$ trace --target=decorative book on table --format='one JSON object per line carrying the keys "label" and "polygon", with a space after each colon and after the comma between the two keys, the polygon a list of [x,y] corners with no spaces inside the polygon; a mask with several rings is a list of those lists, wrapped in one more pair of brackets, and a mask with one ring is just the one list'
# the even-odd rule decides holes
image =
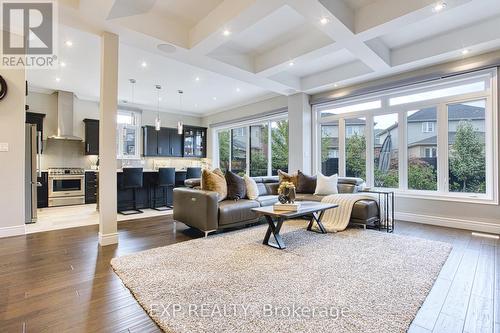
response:
{"label": "decorative book on table", "polygon": [[274,210],[281,211],[298,211],[300,208],[300,203],[288,203],[284,204],[280,203],[277,203],[273,205]]}

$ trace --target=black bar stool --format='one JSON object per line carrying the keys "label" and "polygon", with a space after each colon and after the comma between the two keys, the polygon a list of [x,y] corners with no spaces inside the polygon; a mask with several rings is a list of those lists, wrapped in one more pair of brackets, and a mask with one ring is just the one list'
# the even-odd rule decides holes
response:
{"label": "black bar stool", "polygon": [[[169,189],[171,192],[175,185],[175,168],[158,168],[158,176],[157,180],[156,185],[153,189],[153,196],[151,208],[158,211],[164,211],[173,208],[173,207],[169,202],[168,198],[169,194]],[[157,197],[157,190],[159,187],[162,191],[164,195],[160,198]],[[165,204],[157,208],[158,202]]]}
{"label": "black bar stool", "polygon": [[143,213],[141,210],[137,209],[137,189],[143,188],[143,168],[123,168],[123,178],[122,189],[127,190],[132,190],[133,194],[133,198],[132,203],[134,208],[132,209],[123,210],[119,208],[118,212],[123,215],[130,215]]}
{"label": "black bar stool", "polygon": [[186,179],[201,178],[201,167],[188,167],[187,170],[186,175]]}

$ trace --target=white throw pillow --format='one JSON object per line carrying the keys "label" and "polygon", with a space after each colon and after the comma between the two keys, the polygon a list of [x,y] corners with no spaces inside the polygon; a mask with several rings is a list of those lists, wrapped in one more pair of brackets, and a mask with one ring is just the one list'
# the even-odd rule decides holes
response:
{"label": "white throw pillow", "polygon": [[246,185],[247,195],[248,199],[253,200],[257,199],[259,196],[259,192],[258,187],[254,179],[253,179],[246,175],[245,174],[244,179]]}
{"label": "white throw pillow", "polygon": [[338,182],[338,175],[336,174],[333,175],[328,177],[320,173],[318,173],[317,178],[317,182],[316,189],[314,194],[317,195],[323,195],[338,194],[338,190],[337,186]]}

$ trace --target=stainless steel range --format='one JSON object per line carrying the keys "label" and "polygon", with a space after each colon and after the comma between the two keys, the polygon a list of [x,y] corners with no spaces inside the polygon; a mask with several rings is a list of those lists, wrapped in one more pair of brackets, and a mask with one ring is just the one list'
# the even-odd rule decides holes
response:
{"label": "stainless steel range", "polygon": [[49,182],[48,195],[49,199],[48,206],[51,207],[84,204],[85,202],[85,191],[84,182],[85,174],[84,169],[78,168],[50,168],[48,171],[48,178]]}

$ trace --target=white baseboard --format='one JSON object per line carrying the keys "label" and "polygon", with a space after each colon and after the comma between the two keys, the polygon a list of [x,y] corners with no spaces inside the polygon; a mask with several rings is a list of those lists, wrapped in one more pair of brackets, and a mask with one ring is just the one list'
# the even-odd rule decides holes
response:
{"label": "white baseboard", "polygon": [[26,230],[25,225],[19,225],[21,226],[4,227],[0,228],[0,238],[9,237],[15,236],[24,235],[26,234]]}
{"label": "white baseboard", "polygon": [[461,229],[483,232],[495,234],[500,234],[500,220],[497,224],[493,221],[480,221],[468,220],[453,218],[436,216],[424,215],[402,212],[396,212],[395,215],[396,220],[406,221],[439,226]]}
{"label": "white baseboard", "polygon": [[107,246],[109,245],[118,244],[118,233],[106,234],[104,234],[104,235],[99,232],[98,239],[100,246]]}

